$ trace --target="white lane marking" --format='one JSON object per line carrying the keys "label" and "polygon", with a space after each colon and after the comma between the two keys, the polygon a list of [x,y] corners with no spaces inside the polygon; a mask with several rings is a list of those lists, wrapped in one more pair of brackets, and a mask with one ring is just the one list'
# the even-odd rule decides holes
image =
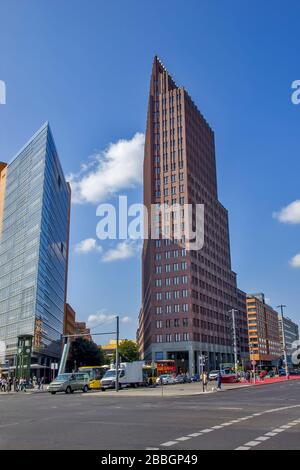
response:
{"label": "white lane marking", "polygon": [[166,442],[159,445],[162,446],[169,447],[174,445],[178,443],[175,441],[170,441]]}
{"label": "white lane marking", "polygon": [[244,444],[244,445],[237,448],[234,450],[248,450],[253,447],[255,447],[260,444],[269,439],[272,437],[274,437],[290,428],[291,427],[296,426],[300,424],[300,423],[297,419],[297,421],[293,422],[292,426],[288,425],[283,425],[278,428],[273,429],[272,431],[267,433],[263,436],[261,436],[252,441],[250,441]]}
{"label": "white lane marking", "polygon": [[[169,441],[165,443],[160,444],[160,446],[169,447],[174,445],[181,441],[188,440],[191,438],[200,436],[228,426],[232,426],[234,424],[248,420],[270,413],[274,413],[278,411],[282,411],[290,409],[299,408],[300,404],[296,405],[292,405],[283,407],[275,408],[257,413],[247,416],[235,419],[229,422],[222,423],[221,425],[216,425],[206,429],[200,431],[196,433],[189,434],[188,436],[184,436],[180,438],[176,438],[176,441]],[[279,433],[289,428],[284,428],[280,427],[273,430],[265,434],[268,438],[276,436]],[[300,418],[299,418],[284,426],[294,426],[300,423]],[[248,450],[249,448],[248,444],[247,444],[236,449],[237,450]],[[255,445],[260,444],[264,439],[258,439],[258,441]],[[249,442],[255,442],[254,440]]]}
{"label": "white lane marking", "polygon": [[159,450],[159,447],[146,447],[146,450]]}
{"label": "white lane marking", "polygon": [[6,427],[19,425],[19,423],[15,422],[16,423],[12,423],[2,424],[0,426],[1,428],[5,428]]}
{"label": "white lane marking", "polygon": [[260,444],[260,442],[255,440],[254,441],[250,441],[245,444],[245,447],[254,447]]}
{"label": "white lane marking", "polygon": [[218,410],[231,410],[235,411],[233,410],[241,411],[244,409],[240,407],[219,407]]}

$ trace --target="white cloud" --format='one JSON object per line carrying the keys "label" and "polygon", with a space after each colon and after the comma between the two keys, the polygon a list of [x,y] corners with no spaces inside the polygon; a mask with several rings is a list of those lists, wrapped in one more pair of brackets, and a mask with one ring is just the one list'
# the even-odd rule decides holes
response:
{"label": "white cloud", "polygon": [[88,327],[91,328],[95,327],[98,325],[105,323],[109,323],[115,320],[116,315],[110,314],[105,314],[103,310],[95,314],[89,315],[87,322]]}
{"label": "white cloud", "polygon": [[70,174],[68,178],[71,184],[72,190],[72,201],[75,203],[98,203],[103,201],[122,190],[130,188],[142,184],[143,171],[143,160],[145,136],[141,133],[136,133],[131,140],[121,139],[115,143],[111,143],[104,151],[94,155],[93,161],[82,165],[78,174]]}
{"label": "white cloud", "polygon": [[131,258],[135,256],[139,251],[139,246],[135,241],[129,240],[125,240],[125,241],[118,243],[116,247],[109,250],[103,255],[102,260],[104,262],[111,262],[119,260],[123,260]]}
{"label": "white cloud", "polygon": [[92,238],[88,238],[79,242],[79,243],[75,245],[75,252],[84,254],[94,252],[102,252],[102,248],[101,246],[97,244],[97,240]]}
{"label": "white cloud", "polygon": [[290,265],[294,268],[300,268],[300,253],[296,255],[290,260]]}
{"label": "white cloud", "polygon": [[278,212],[273,213],[273,217],[279,220],[280,222],[285,223],[296,224],[300,223],[300,200],[296,200],[287,206],[283,208]]}
{"label": "white cloud", "polygon": [[129,316],[125,316],[121,318],[121,322],[124,323],[130,323],[132,322],[132,318],[129,317]]}
{"label": "white cloud", "polygon": [[[94,328],[99,325],[99,326],[103,324],[115,322],[116,320],[116,315],[114,314],[109,314],[105,313],[105,310],[102,310],[96,314],[89,315],[88,319],[87,320],[87,326],[90,328]],[[120,317],[120,321],[125,324],[131,323],[133,319],[128,316],[122,316],[124,317]]]}

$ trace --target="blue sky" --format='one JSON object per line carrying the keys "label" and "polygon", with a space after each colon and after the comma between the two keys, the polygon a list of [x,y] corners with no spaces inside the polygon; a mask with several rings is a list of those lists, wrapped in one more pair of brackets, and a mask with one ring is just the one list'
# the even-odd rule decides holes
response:
{"label": "blue sky", "polygon": [[[89,2],[60,0],[0,0],[0,79],[5,81],[7,88],[7,104],[0,107],[0,160],[8,161],[46,119],[50,122],[64,171],[77,182],[77,203],[72,205],[71,250],[68,298],[81,320],[87,319],[91,315],[101,321],[117,313],[122,317],[121,336],[134,338],[141,292],[139,251],[136,246],[96,242],[97,200],[115,201],[118,194],[127,194],[130,202],[140,202],[142,197],[139,164],[142,146],[138,136],[145,131],[148,88],[153,56],[158,54],[179,85],[185,86],[215,131],[220,201],[229,209],[233,269],[238,273],[239,286],[248,292],[264,291],[273,306],[283,303],[288,305],[287,314],[300,322],[299,278],[300,269],[291,267],[289,261],[300,252],[300,223],[299,206],[293,206],[278,220],[271,215],[299,199],[299,139],[300,107],[291,103],[291,83],[300,78],[299,56],[300,46],[299,14],[300,6],[297,1],[281,2],[197,0],[181,1],[89,0]],[[129,150],[134,153],[131,177],[126,174],[124,163]],[[96,191],[85,186],[94,171]],[[83,164],[93,165],[77,176]],[[123,177],[113,182],[114,173]]]}

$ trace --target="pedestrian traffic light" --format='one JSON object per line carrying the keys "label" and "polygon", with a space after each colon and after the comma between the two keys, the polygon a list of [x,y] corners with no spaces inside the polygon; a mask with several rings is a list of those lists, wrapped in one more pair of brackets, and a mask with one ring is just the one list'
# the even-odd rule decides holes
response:
{"label": "pedestrian traffic light", "polygon": [[31,355],[32,351],[32,347],[33,335],[23,335],[18,337],[17,353],[16,360],[16,378],[22,378],[28,380],[30,377]]}

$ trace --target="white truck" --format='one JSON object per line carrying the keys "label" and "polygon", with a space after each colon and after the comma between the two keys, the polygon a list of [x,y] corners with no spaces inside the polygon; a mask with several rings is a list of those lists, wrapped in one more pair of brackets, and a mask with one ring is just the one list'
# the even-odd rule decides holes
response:
{"label": "white truck", "polygon": [[[131,362],[125,363],[120,363],[119,372],[119,387],[134,387],[141,386],[145,385],[147,381],[145,378],[143,371],[144,361],[135,361]],[[115,388],[116,380],[116,369],[112,368],[107,371],[103,377],[101,381],[101,390],[104,391],[111,388]]]}

